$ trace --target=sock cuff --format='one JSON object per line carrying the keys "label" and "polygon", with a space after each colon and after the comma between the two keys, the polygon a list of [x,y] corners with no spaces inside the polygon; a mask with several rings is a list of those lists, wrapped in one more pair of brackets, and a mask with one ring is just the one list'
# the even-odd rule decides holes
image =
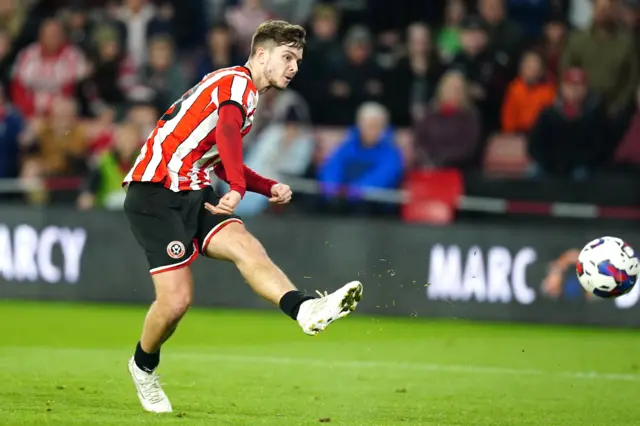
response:
{"label": "sock cuff", "polygon": [[160,360],[160,351],[153,353],[148,353],[143,350],[140,342],[137,342],[136,349],[134,355],[134,361],[139,368],[144,371],[148,373],[152,372],[158,367]]}
{"label": "sock cuff", "polygon": [[298,314],[299,308],[302,303],[307,300],[313,299],[315,298],[297,290],[293,290],[284,294],[280,300],[279,305],[282,311],[289,316],[294,320],[296,320]]}

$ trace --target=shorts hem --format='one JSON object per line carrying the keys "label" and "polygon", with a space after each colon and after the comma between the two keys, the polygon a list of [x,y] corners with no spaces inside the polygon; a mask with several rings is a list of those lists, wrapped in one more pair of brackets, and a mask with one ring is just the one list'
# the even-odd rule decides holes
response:
{"label": "shorts hem", "polygon": [[199,251],[197,245],[193,243],[193,253],[185,260],[176,264],[167,265],[153,268],[149,271],[150,275],[155,275],[160,273],[167,272],[179,269],[188,266],[198,257]]}
{"label": "shorts hem", "polygon": [[223,221],[214,226],[208,233],[205,238],[202,244],[201,251],[202,255],[206,255],[206,250],[211,240],[218,232],[231,223],[235,223],[244,224],[242,220],[238,218],[230,218]]}

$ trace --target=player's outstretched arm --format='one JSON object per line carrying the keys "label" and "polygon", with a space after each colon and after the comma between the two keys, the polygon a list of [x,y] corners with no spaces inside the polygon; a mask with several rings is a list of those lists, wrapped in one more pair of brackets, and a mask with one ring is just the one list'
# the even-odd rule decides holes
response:
{"label": "player's outstretched arm", "polygon": [[245,164],[244,168],[247,190],[263,195],[269,198],[269,202],[277,204],[286,204],[291,200],[292,192],[289,186],[264,177],[249,168]]}
{"label": "player's outstretched arm", "polygon": [[243,116],[240,107],[234,104],[227,104],[219,108],[219,113],[218,122],[216,128],[216,143],[221,161],[214,167],[214,171],[218,177],[226,182],[230,185],[230,190],[238,192],[242,198],[247,188],[243,163],[242,140],[241,129],[243,121]]}
{"label": "player's outstretched arm", "polygon": [[[230,185],[230,193],[222,198],[220,207],[228,213],[233,211],[247,190],[268,197],[270,202],[280,204],[288,203],[291,199],[292,194],[289,186],[285,185],[264,177],[255,172],[243,164],[242,143],[241,129],[243,118],[241,109],[235,103],[221,106],[219,113],[219,119],[216,130],[216,141],[221,161],[213,168],[216,175]],[[235,191],[239,196],[231,193]],[[213,212],[212,208],[207,209]]]}
{"label": "player's outstretched arm", "polygon": [[231,215],[240,202],[246,191],[246,184],[244,176],[244,172],[242,156],[242,143],[241,128],[244,120],[241,108],[234,104],[230,103],[219,108],[219,115],[218,122],[216,126],[216,143],[221,161],[214,168],[214,172],[222,179],[229,183],[230,187],[230,191],[221,198],[217,207],[205,202],[205,207],[211,214],[220,214]]}

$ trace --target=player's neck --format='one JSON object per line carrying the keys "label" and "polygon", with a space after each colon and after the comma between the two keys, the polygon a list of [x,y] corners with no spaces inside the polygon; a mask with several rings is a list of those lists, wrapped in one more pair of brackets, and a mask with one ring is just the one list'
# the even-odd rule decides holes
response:
{"label": "player's neck", "polygon": [[250,59],[244,66],[250,71],[251,78],[259,93],[261,94],[265,92],[271,88],[270,84],[261,71],[261,68],[257,65],[253,64]]}

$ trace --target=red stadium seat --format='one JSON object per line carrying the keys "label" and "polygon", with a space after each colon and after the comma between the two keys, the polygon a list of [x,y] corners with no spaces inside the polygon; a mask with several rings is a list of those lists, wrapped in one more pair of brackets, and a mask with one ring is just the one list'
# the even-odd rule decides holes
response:
{"label": "red stadium seat", "polygon": [[402,217],[405,222],[414,223],[447,224],[453,222],[459,199],[464,191],[464,185],[462,173],[455,169],[443,169],[439,170],[417,171],[409,172],[403,185],[408,197],[402,208]]}

